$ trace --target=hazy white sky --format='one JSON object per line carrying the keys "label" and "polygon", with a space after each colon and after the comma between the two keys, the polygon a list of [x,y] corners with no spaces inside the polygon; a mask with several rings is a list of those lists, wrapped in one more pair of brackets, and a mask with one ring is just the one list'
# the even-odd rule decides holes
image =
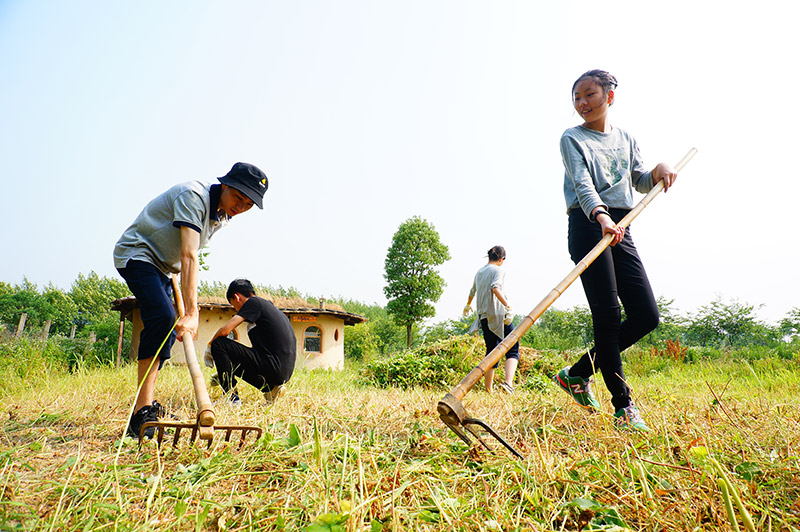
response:
{"label": "hazy white sky", "polygon": [[[636,136],[647,165],[677,162],[692,146],[700,150],[669,194],[658,197],[632,225],[633,234],[656,293],[674,300],[679,311],[690,312],[719,296],[762,307],[758,315],[772,323],[800,304],[798,278],[798,132],[793,115],[800,75],[795,56],[800,47],[793,4],[782,0],[748,3],[677,1],[668,2],[398,1],[147,1],[137,2],[0,0],[0,174],[7,205],[0,257],[0,282],[69,285],[80,272],[114,276],[112,245],[147,202],[173,184],[192,179],[214,181],[238,161],[254,162],[271,178],[264,210],[245,213],[213,238],[207,279],[227,282],[237,276],[318,296],[341,296],[385,305],[383,263],[393,235],[401,222],[417,214],[435,225],[453,258],[439,270],[448,282],[434,321],[458,317],[486,250],[499,243],[508,249],[506,287],[515,313],[526,314],[573,268],[567,253],[563,174],[558,144],[562,131],[580,122],[571,105],[570,85],[585,70],[602,67],[617,76],[619,85],[610,121]],[[554,305],[560,309],[586,302],[578,282]]]}

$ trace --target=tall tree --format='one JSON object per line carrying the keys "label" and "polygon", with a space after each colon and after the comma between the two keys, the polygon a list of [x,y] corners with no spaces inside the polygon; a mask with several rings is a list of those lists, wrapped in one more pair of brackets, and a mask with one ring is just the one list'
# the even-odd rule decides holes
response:
{"label": "tall tree", "polygon": [[422,218],[415,216],[401,224],[394,236],[385,261],[385,278],[387,282],[384,292],[388,300],[387,308],[396,323],[406,326],[407,347],[411,346],[412,331],[413,325],[425,318],[435,316],[434,303],[439,299],[446,283],[438,273],[436,268],[451,258],[448,247],[440,242],[439,234],[432,225]]}

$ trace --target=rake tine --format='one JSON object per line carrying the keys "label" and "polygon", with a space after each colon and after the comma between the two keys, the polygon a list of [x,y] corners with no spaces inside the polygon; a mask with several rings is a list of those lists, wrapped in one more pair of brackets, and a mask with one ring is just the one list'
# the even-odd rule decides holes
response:
{"label": "rake tine", "polygon": [[139,437],[139,445],[140,449],[145,438],[144,434],[145,430],[152,427],[158,431],[153,435],[159,447],[163,444],[166,428],[174,428],[174,434],[172,440],[172,446],[177,447],[181,434],[184,429],[192,431],[189,436],[190,443],[195,443],[198,438],[207,442],[207,447],[211,449],[216,431],[224,432],[224,441],[229,443],[234,432],[240,433],[238,448],[241,449],[246,442],[247,434],[254,433],[257,441],[261,436],[263,431],[260,427],[254,426],[244,426],[234,425],[230,426],[222,425],[218,425],[211,427],[205,427],[198,424],[163,422],[149,422],[142,425]]}
{"label": "rake tine", "polygon": [[165,430],[163,426],[158,426],[157,429],[157,445],[160,447],[163,441]]}
{"label": "rake tine", "polygon": [[[464,421],[464,425],[474,434],[476,433],[467,425],[478,425],[483,428],[520,460],[524,459],[523,455],[520,453],[491,427],[485,422],[479,419],[473,418],[466,418]],[[478,437],[482,444],[484,442]]]}
{"label": "rake tine", "polygon": [[469,433],[473,435],[484,448],[488,450],[494,454],[494,452],[491,448],[483,439],[478,431],[468,423],[465,421],[464,427]]}
{"label": "rake tine", "polygon": [[181,426],[177,426],[176,428],[175,426],[175,431],[173,439],[173,444],[172,442],[173,447],[177,447],[177,444],[179,440],[181,430]]}
{"label": "rake tine", "polygon": [[457,436],[469,446],[471,446],[472,442],[466,434],[459,425],[449,424],[451,423],[445,423]]}

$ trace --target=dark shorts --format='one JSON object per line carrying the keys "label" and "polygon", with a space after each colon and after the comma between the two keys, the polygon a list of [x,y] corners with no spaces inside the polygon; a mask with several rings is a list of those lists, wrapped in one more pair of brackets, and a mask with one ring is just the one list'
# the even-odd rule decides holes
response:
{"label": "dark shorts", "polygon": [[143,327],[140,336],[137,356],[138,360],[145,360],[157,355],[159,356],[159,369],[165,361],[171,357],[170,352],[176,336],[173,326],[176,320],[176,313],[172,298],[173,294],[171,279],[167,277],[157,268],[153,265],[143,261],[129,260],[125,268],[117,269],[136,298],[139,306]]}
{"label": "dark shorts", "polygon": [[[486,354],[488,355],[495,347],[501,343],[503,339],[494,334],[489,328],[487,319],[482,319],[480,321],[484,339],[486,346]],[[517,342],[506,352],[506,359],[519,359],[519,343]],[[511,333],[514,328],[512,325],[504,325],[504,337]],[[498,366],[499,362],[494,367]]]}

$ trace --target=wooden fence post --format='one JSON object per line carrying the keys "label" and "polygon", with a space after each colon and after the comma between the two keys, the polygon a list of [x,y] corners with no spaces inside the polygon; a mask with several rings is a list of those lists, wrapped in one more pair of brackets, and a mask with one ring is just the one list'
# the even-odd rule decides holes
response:
{"label": "wooden fence post", "polygon": [[17,338],[21,337],[22,333],[24,329],[27,317],[27,313],[22,313],[22,314],[20,318],[17,330],[15,335]]}
{"label": "wooden fence post", "polygon": [[70,339],[74,339],[75,337],[76,329],[76,325],[74,324],[72,324],[69,336]]}
{"label": "wooden fence post", "polygon": [[125,324],[125,315],[123,311],[120,311],[120,318],[119,333],[118,346],[116,360],[116,367],[119,368],[121,364],[121,353],[123,345],[124,330]]}
{"label": "wooden fence post", "polygon": [[47,339],[49,335],[49,333],[51,326],[51,320],[47,320],[44,325],[42,332],[42,337],[43,339]]}

